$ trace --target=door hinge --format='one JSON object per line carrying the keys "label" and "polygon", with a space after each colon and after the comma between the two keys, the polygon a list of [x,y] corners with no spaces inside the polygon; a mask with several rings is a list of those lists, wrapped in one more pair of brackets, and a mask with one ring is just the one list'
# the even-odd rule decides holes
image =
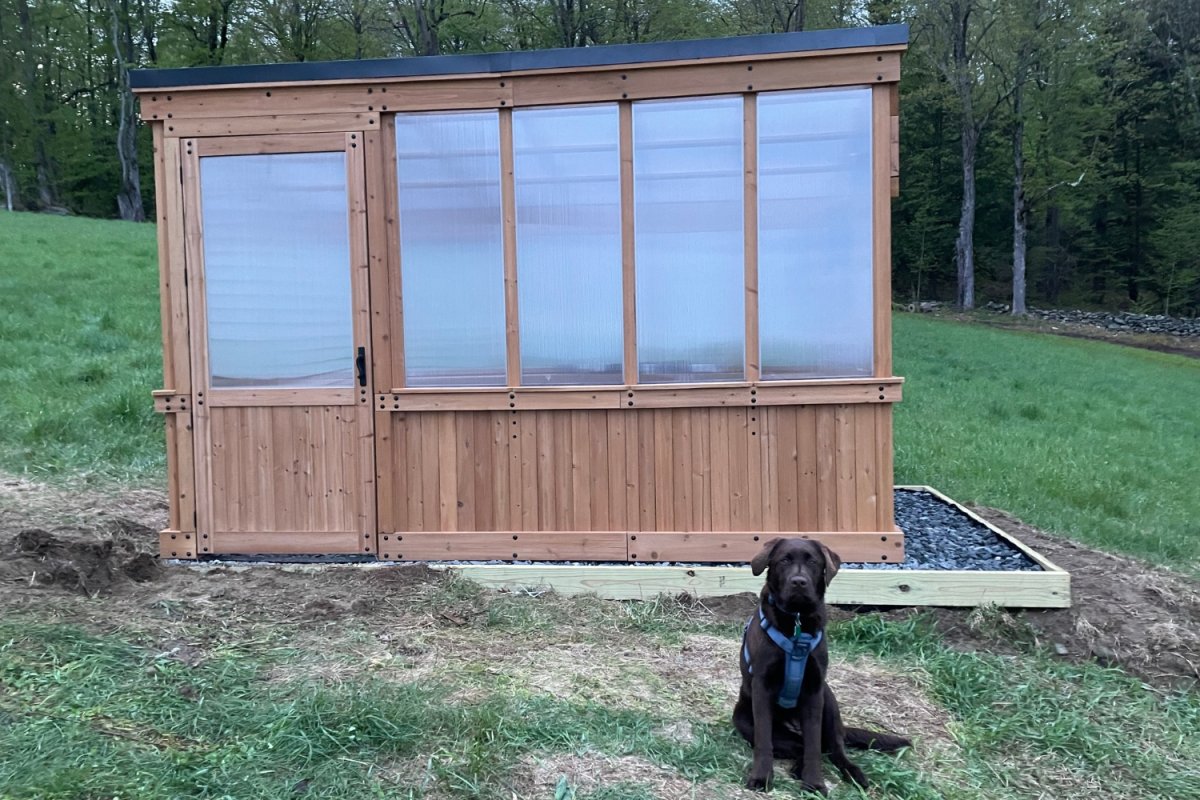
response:
{"label": "door hinge", "polygon": [[366,366],[365,347],[360,346],[357,349],[356,361],[355,359],[358,382],[360,386],[364,387],[367,385]]}

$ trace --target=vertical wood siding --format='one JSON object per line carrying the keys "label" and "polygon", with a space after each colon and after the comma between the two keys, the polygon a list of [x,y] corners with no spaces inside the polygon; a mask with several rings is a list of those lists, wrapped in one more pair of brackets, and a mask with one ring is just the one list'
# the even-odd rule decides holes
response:
{"label": "vertical wood siding", "polygon": [[386,518],[382,506],[379,529],[386,532],[507,531],[891,531],[890,405],[873,403],[826,406],[784,406],[606,410],[436,411],[390,413],[393,468],[382,470],[397,501]]}

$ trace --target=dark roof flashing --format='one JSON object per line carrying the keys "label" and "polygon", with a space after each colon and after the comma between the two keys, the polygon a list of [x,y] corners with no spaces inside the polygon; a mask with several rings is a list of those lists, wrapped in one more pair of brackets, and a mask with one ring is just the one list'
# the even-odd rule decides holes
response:
{"label": "dark roof flashing", "polygon": [[908,44],[909,28],[904,24],[873,27],[839,29],[720,38],[560,49],[384,59],[137,70],[130,72],[131,88],[141,90],[253,83],[296,83],[335,80],[374,80],[391,78],[477,74],[499,74],[548,69],[562,69],[700,59],[807,52],[851,48],[883,47]]}

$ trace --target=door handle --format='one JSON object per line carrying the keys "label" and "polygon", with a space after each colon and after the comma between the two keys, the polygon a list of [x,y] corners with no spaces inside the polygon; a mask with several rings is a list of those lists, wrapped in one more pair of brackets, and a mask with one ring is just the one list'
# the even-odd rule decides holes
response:
{"label": "door handle", "polygon": [[357,353],[355,361],[356,366],[356,370],[359,386],[365,387],[367,385],[366,366],[365,347],[357,347]]}

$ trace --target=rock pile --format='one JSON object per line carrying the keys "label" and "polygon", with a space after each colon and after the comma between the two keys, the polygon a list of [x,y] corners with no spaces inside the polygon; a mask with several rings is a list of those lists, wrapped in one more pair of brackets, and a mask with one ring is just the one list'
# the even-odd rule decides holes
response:
{"label": "rock pile", "polygon": [[1087,325],[1111,331],[1161,334],[1184,337],[1200,337],[1200,318],[1186,318],[1118,312],[1089,312],[1074,310],[1061,310],[1029,309],[1029,316],[1045,320]]}

